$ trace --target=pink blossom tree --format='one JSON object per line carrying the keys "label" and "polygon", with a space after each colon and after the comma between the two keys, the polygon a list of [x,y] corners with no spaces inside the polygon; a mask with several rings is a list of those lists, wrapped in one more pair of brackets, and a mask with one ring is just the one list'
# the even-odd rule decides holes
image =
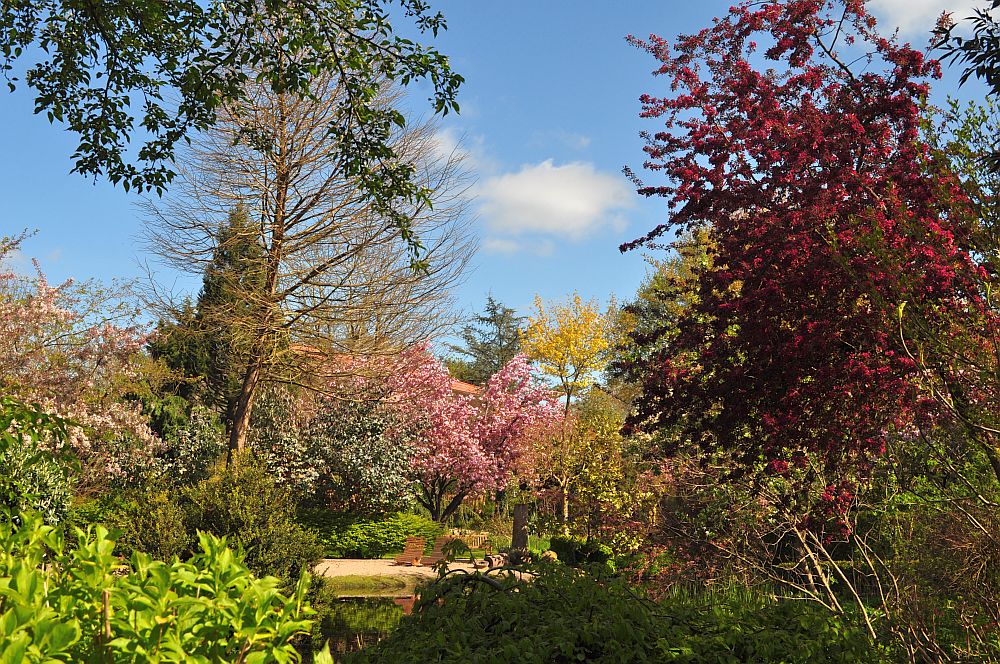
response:
{"label": "pink blossom tree", "polygon": [[134,454],[147,455],[161,442],[150,429],[138,403],[121,399],[142,377],[140,350],[148,337],[134,321],[134,314],[113,290],[69,281],[52,287],[36,263],[34,276],[25,276],[9,268],[10,260],[23,238],[0,238],[0,390],[24,402],[35,403],[44,411],[74,421],[68,440],[73,452],[83,461],[85,480],[122,473]]}
{"label": "pink blossom tree", "polygon": [[535,380],[524,356],[516,356],[490,379],[481,393],[475,397],[456,393],[447,369],[429,353],[426,346],[417,346],[402,354],[388,380],[387,404],[413,438],[415,451],[411,463],[414,481],[419,485],[418,502],[427,508],[435,520],[444,521],[456,511],[466,497],[505,487],[527,448],[528,433],[541,422],[559,418],[561,413],[557,395]]}

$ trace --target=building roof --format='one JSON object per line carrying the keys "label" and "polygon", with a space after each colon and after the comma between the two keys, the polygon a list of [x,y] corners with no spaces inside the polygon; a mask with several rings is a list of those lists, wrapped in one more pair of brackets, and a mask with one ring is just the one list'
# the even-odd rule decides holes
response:
{"label": "building roof", "polygon": [[456,379],[452,379],[451,386],[452,391],[459,394],[465,394],[474,396],[480,394],[481,388],[475,385]]}

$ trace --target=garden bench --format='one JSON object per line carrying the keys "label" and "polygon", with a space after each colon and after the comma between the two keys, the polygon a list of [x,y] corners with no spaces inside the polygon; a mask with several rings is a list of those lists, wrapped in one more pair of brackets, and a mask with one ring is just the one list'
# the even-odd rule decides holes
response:
{"label": "garden bench", "polygon": [[436,538],[432,552],[429,555],[421,559],[420,564],[423,566],[432,566],[445,559],[444,547],[451,541],[458,538],[448,535]]}
{"label": "garden bench", "polygon": [[421,564],[421,559],[424,553],[425,541],[424,537],[407,537],[405,543],[403,552],[394,558],[394,564],[415,566]]}
{"label": "garden bench", "polygon": [[489,544],[489,533],[478,532],[480,533],[470,533],[462,536],[461,539],[468,545],[470,549],[485,549]]}

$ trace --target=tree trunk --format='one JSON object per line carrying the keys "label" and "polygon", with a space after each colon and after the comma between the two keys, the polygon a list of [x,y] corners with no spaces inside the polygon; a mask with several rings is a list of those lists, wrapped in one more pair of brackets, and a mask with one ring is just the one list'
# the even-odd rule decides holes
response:
{"label": "tree trunk", "polygon": [[559,511],[562,534],[569,535],[569,513],[570,515],[569,505],[568,482],[561,482],[559,485]]}
{"label": "tree trunk", "polygon": [[252,360],[246,371],[237,403],[229,439],[229,445],[227,453],[227,468],[237,464],[245,449],[251,416],[261,372],[261,360]]}
{"label": "tree trunk", "polygon": [[463,490],[457,493],[443,510],[440,517],[439,521],[443,524],[455,513],[468,493]]}
{"label": "tree trunk", "polygon": [[514,505],[513,510],[513,526],[511,548],[513,550],[527,550],[529,541],[528,520],[530,505],[525,503],[519,503]]}

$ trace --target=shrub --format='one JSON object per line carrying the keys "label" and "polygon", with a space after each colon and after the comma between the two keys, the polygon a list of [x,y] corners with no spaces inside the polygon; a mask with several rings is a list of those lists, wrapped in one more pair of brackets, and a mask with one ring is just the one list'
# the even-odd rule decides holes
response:
{"label": "shrub", "polygon": [[350,515],[333,513],[328,511],[311,509],[300,513],[300,520],[319,531],[319,536],[328,557],[341,558],[379,558],[390,553],[402,551],[407,537],[414,536],[424,537],[428,546],[445,531],[442,525],[426,517],[410,514],[400,513],[383,520],[360,520]]}
{"label": "shrub", "polygon": [[791,598],[778,599],[773,595],[742,586],[731,586],[708,590],[702,585],[692,589],[676,588],[659,602],[659,609],[669,617],[660,649],[666,662],[785,662],[792,664],[817,662],[836,663],[875,663],[897,661],[885,650],[872,644],[858,621],[849,616],[837,616],[815,602]]}
{"label": "shrub", "polygon": [[193,406],[187,420],[172,429],[159,460],[159,471],[164,480],[174,484],[183,485],[193,484],[208,477],[225,454],[227,445],[223,427],[217,415],[205,406]]}
{"label": "shrub", "polygon": [[[599,584],[595,579],[562,566],[548,567],[531,582],[522,582],[510,577],[493,580],[500,588],[494,588],[477,575],[460,575],[448,577],[424,589],[411,618],[403,621],[397,630],[380,643],[345,660],[354,663],[391,661],[397,664],[424,662],[536,662],[540,663],[589,661],[612,662],[648,662],[656,660],[660,626],[650,604],[634,597],[624,586]],[[437,633],[447,635],[444,639],[436,638]]]}
{"label": "shrub", "polygon": [[378,644],[345,659],[352,664],[384,662],[403,664],[430,662],[524,663],[617,662],[683,662],[691,664],[725,662],[846,663],[886,661],[861,632],[813,604],[755,596],[751,601],[735,601],[721,597],[677,597],[664,605],[638,596],[620,580],[605,581],[562,565],[536,566],[534,581],[522,581],[510,576],[496,578],[476,574],[448,576],[424,589],[411,617],[402,621],[398,629]]}
{"label": "shrub", "polygon": [[405,508],[410,498],[409,461],[412,451],[396,434],[390,435],[391,419],[380,410],[376,400],[347,401],[324,397],[312,403],[307,397],[287,388],[271,387],[263,391],[255,407],[248,445],[271,473],[295,492],[304,502],[341,512],[382,515]]}
{"label": "shrub", "polygon": [[72,500],[72,489],[65,467],[48,453],[39,449],[36,443],[30,439],[18,440],[13,436],[0,452],[0,474],[4,488],[1,500],[12,515],[27,510],[35,510],[42,514],[46,523],[53,525],[60,523],[68,515]]}
{"label": "shrub", "polygon": [[303,398],[290,388],[270,385],[263,389],[255,402],[247,445],[255,456],[279,482],[301,497],[312,496],[316,488],[316,484],[327,462],[313,445],[304,430],[308,418]]}
{"label": "shrub", "polygon": [[226,536],[231,544],[244,552],[246,566],[258,574],[271,574],[287,579],[295,578],[322,557],[323,550],[314,533],[298,524],[295,519],[296,506],[289,489],[277,484],[263,467],[246,457],[233,468],[220,472],[183,491],[187,514],[187,529],[189,533],[201,530],[220,536]]}
{"label": "shrub", "polygon": [[69,531],[75,528],[85,531],[92,526],[101,525],[111,530],[116,540],[116,555],[127,558],[136,552],[145,553],[159,559],[167,560],[176,555],[184,560],[192,554],[197,544],[196,534],[188,532],[186,522],[187,515],[177,494],[166,486],[154,484],[141,489],[137,488],[103,494],[98,498],[84,501],[74,506],[64,524]]}
{"label": "shrub", "polygon": [[610,547],[593,541],[571,536],[556,535],[550,539],[549,548],[556,553],[560,561],[571,566],[577,566],[587,564],[611,565],[612,552]]}
{"label": "shrub", "polygon": [[191,486],[173,486],[163,483],[106,495],[74,509],[73,523],[82,526],[98,522],[118,531],[118,554],[126,556],[139,551],[165,560],[175,556],[185,559],[194,554],[198,545],[198,530],[228,538],[229,543],[243,552],[245,564],[256,574],[268,574],[292,581],[322,556],[323,550],[314,533],[298,524],[295,519],[295,504],[288,490],[274,482],[265,469],[247,459],[232,470],[221,469],[215,474]]}
{"label": "shrub", "polygon": [[143,490],[131,490],[103,497],[104,508],[99,521],[118,532],[116,553],[127,558],[135,552],[141,552],[162,560],[169,560],[175,556],[185,559],[194,552],[197,541],[196,534],[188,529],[187,523],[188,515],[178,497],[165,487],[153,485]]}
{"label": "shrub", "polygon": [[65,459],[59,458],[39,447],[44,444],[60,443],[66,440],[66,422],[6,397],[0,397],[0,506],[13,515],[29,509],[40,513],[47,524],[53,525],[62,521],[68,515],[72,499],[72,492]]}
{"label": "shrub", "polygon": [[164,563],[136,553],[126,576],[114,574],[119,562],[112,554],[114,542],[100,525],[78,534],[73,544],[68,544],[60,530],[44,525],[37,514],[26,513],[21,528],[10,522],[0,524],[0,585],[4,590],[0,614],[0,650],[3,662],[136,662],[181,661],[226,662],[236,661],[287,662],[295,656],[291,641],[296,635],[310,630],[305,599],[309,577],[302,577],[288,598],[277,591],[278,578],[254,579],[241,560],[218,538],[202,534],[200,550],[189,562]]}
{"label": "shrub", "polygon": [[321,402],[322,411],[311,421],[309,428],[310,445],[324,461],[325,466],[316,483],[317,500],[323,505],[341,511],[375,515],[384,515],[406,507],[411,496],[410,462],[412,448],[400,441],[400,434],[395,432],[391,419],[372,401],[349,401],[326,399]]}

